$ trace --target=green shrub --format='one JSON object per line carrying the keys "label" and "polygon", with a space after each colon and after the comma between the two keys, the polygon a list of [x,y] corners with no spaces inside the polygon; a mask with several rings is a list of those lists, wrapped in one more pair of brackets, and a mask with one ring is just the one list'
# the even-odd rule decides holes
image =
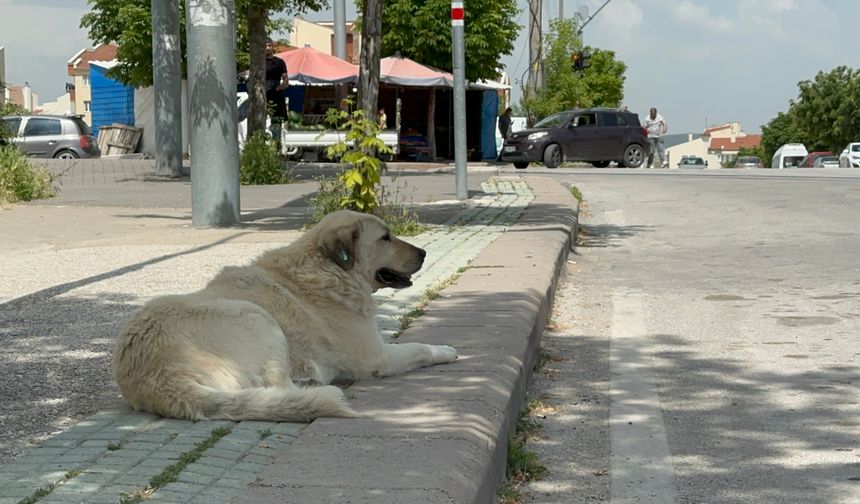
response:
{"label": "green shrub", "polygon": [[0,146],[0,203],[11,203],[19,201],[29,201],[35,199],[49,198],[53,196],[52,177],[44,168],[33,166],[19,149],[10,145]]}
{"label": "green shrub", "polygon": [[275,141],[271,139],[265,130],[258,130],[245,142],[240,159],[240,182],[244,185],[263,185],[289,183],[290,179],[289,173],[285,168],[284,163],[280,155]]}
{"label": "green shrub", "polygon": [[322,176],[317,179],[319,187],[315,195],[310,198],[310,205],[312,213],[312,223],[316,224],[326,215],[336,211],[342,209],[341,202],[348,197],[349,192],[340,177],[332,178]]}
{"label": "green shrub", "polygon": [[346,132],[344,140],[326,148],[326,155],[331,159],[339,161],[348,165],[340,177],[348,192],[347,196],[341,201],[341,208],[367,213],[372,213],[379,204],[377,194],[381,173],[381,162],[377,154],[388,154],[393,151],[378,138],[381,129],[375,122],[365,117],[362,110],[356,110],[351,113],[342,110],[328,109],[326,121],[330,126],[344,128]]}

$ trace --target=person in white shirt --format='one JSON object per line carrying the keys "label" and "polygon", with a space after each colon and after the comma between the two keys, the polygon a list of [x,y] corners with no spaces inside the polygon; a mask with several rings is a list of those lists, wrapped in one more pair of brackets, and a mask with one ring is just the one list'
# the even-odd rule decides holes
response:
{"label": "person in white shirt", "polygon": [[653,161],[655,150],[658,155],[662,168],[668,168],[668,163],[665,158],[665,152],[663,140],[663,136],[668,130],[668,125],[662,116],[657,113],[657,109],[652,107],[648,118],[644,121],[644,126],[647,131],[650,147],[646,166],[650,168],[653,167]]}

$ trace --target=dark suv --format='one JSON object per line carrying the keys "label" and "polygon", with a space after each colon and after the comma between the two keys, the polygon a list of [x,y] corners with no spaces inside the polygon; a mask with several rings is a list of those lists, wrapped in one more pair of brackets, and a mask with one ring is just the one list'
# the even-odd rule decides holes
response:
{"label": "dark suv", "polygon": [[96,139],[92,135],[89,127],[80,115],[15,115],[0,118],[0,127],[4,128],[9,138],[7,140],[16,145],[28,156],[61,159],[99,157],[100,153]]}
{"label": "dark suv", "polygon": [[547,168],[555,168],[565,161],[580,161],[589,162],[596,167],[606,167],[614,160],[621,166],[634,168],[639,167],[647,156],[649,145],[646,131],[642,128],[637,114],[613,109],[596,108],[592,109],[578,109],[556,113],[540,121],[532,128],[515,132],[505,141],[502,154],[502,161],[512,162],[516,168],[523,169],[531,162],[543,162]]}

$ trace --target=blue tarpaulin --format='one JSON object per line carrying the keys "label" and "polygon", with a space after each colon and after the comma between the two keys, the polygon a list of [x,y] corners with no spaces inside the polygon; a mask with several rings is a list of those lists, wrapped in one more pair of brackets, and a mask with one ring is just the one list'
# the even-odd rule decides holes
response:
{"label": "blue tarpaulin", "polygon": [[493,160],[497,158],[496,140],[495,134],[498,112],[498,93],[494,90],[486,90],[483,92],[482,113],[481,138],[481,144],[482,158],[485,160]]}

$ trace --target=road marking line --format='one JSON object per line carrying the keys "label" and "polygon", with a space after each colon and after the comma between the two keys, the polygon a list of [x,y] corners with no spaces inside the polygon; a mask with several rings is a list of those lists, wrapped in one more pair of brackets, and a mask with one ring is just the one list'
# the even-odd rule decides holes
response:
{"label": "road marking line", "polygon": [[647,331],[645,321],[645,312],[641,294],[617,291],[613,293],[613,311],[610,350],[610,381],[611,483],[611,503],[616,504],[638,503],[670,504],[676,502],[676,495],[671,454],[668,444],[659,397],[655,389],[651,365],[652,359],[647,348]]}

